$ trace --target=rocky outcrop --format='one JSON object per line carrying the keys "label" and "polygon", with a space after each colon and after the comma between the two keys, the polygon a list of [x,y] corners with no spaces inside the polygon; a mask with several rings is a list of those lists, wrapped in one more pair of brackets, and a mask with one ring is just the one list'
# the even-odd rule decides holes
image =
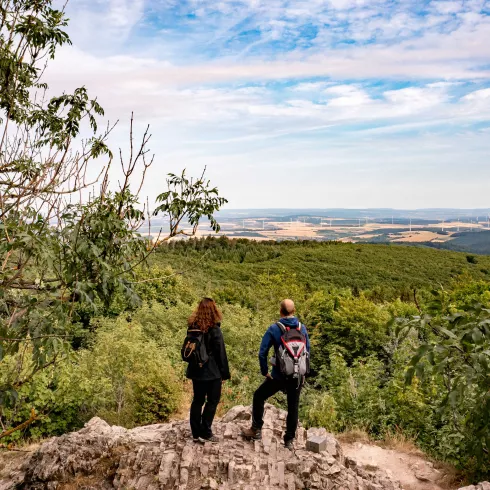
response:
{"label": "rocky outcrop", "polygon": [[[154,490],[161,489],[283,489],[324,489],[343,488],[351,490],[397,490],[398,484],[385,477],[372,475],[357,466],[353,460],[345,459],[339,443],[323,429],[299,430],[294,452],[286,449],[282,446],[282,435],[286,413],[269,405],[266,410],[262,442],[247,442],[241,436],[241,429],[249,426],[251,416],[249,408],[238,406],[229,411],[224,418],[215,423],[215,432],[221,439],[219,444],[196,444],[192,440],[187,421],[141,427],[131,430],[109,425],[99,418],[94,418],[80,431],[49,440],[27,459],[18,471],[12,471],[9,478],[0,482],[0,489],[60,490],[73,488]],[[308,452],[305,447],[308,436],[325,439],[324,451],[318,453]]]}
{"label": "rocky outcrop", "polygon": [[490,490],[490,482],[483,482],[476,485],[472,485],[464,487],[458,490]]}
{"label": "rocky outcrop", "polygon": [[[240,437],[241,429],[250,426],[250,408],[240,406],[232,409],[220,420],[215,423],[215,433],[221,438],[218,444],[203,444],[193,443],[187,422],[176,422],[142,427],[131,430],[109,425],[99,418],[92,419],[82,430],[49,440],[24,461],[20,469],[10,471],[8,477],[0,481],[0,490],[26,489],[37,490],[110,489],[152,490],[169,489],[239,489],[248,490],[257,489],[398,490],[399,484],[381,472],[370,473],[350,458],[345,458],[337,440],[323,429],[299,429],[293,452],[284,448],[281,441],[287,413],[267,405],[262,441],[249,442]],[[321,441],[321,452],[306,451],[307,438]],[[470,490],[490,490],[482,487]]]}

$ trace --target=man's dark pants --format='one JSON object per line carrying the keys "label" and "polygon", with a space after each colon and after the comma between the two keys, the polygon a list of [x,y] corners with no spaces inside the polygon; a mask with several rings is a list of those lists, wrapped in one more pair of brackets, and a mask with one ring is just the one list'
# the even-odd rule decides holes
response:
{"label": "man's dark pants", "polygon": [[298,421],[299,400],[301,391],[301,384],[298,388],[298,380],[279,380],[271,378],[266,378],[262,385],[255,392],[253,400],[253,417],[252,426],[256,429],[261,429],[263,425],[263,421],[264,407],[266,400],[280,391],[284,391],[287,396],[288,414],[286,424],[286,432],[284,438],[285,443],[295,438]]}
{"label": "man's dark pants", "polygon": [[[191,405],[190,416],[190,422],[192,434],[194,438],[202,437],[207,439],[213,435],[211,427],[221,395],[221,391],[222,379],[207,381],[193,380],[194,397]],[[202,408],[205,403],[204,410]]]}

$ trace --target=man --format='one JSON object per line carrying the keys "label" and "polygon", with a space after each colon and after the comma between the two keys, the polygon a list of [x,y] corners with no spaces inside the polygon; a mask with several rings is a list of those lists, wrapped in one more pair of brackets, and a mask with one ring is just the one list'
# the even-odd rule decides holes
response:
{"label": "man", "polygon": [[304,375],[296,378],[287,377],[281,372],[277,359],[273,366],[272,371],[269,375],[268,362],[268,354],[272,346],[277,356],[278,350],[281,345],[284,331],[288,329],[299,329],[306,340],[306,348],[309,356],[310,346],[306,327],[299,322],[295,315],[295,306],[293,301],[287,298],[281,302],[280,309],[281,323],[283,327],[277,323],[270,326],[264,336],[260,347],[259,358],[261,372],[265,379],[261,386],[256,390],[253,400],[253,409],[252,428],[243,431],[243,436],[248,439],[255,440],[261,440],[262,434],[264,407],[266,400],[280,391],[284,391],[287,396],[288,414],[284,442],[286,448],[292,449],[298,423],[298,410],[300,394],[304,379]]}

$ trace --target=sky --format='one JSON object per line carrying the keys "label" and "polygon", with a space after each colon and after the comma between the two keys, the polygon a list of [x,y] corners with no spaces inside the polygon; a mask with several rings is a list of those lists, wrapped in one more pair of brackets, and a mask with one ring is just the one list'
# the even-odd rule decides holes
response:
{"label": "sky", "polygon": [[137,134],[141,136],[146,124],[151,125],[151,149],[156,156],[143,191],[151,197],[165,190],[165,174],[186,169],[190,175],[199,175],[205,166],[209,177],[229,201],[228,208],[361,208],[388,207],[408,209],[430,207],[490,208],[490,0],[70,0],[66,10],[71,21],[67,30],[74,44],[61,48],[46,74],[52,90],[62,91],[85,85],[106,110],[106,119],[120,122],[110,137],[110,146],[127,151],[128,120],[134,110]]}

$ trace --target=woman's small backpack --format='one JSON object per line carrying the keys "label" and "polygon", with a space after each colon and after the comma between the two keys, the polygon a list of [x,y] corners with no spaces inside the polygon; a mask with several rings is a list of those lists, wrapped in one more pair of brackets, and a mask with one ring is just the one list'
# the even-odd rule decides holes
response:
{"label": "woman's small backpack", "polygon": [[199,329],[193,328],[189,328],[181,350],[181,354],[183,361],[201,368],[209,359],[204,340],[204,333]]}

